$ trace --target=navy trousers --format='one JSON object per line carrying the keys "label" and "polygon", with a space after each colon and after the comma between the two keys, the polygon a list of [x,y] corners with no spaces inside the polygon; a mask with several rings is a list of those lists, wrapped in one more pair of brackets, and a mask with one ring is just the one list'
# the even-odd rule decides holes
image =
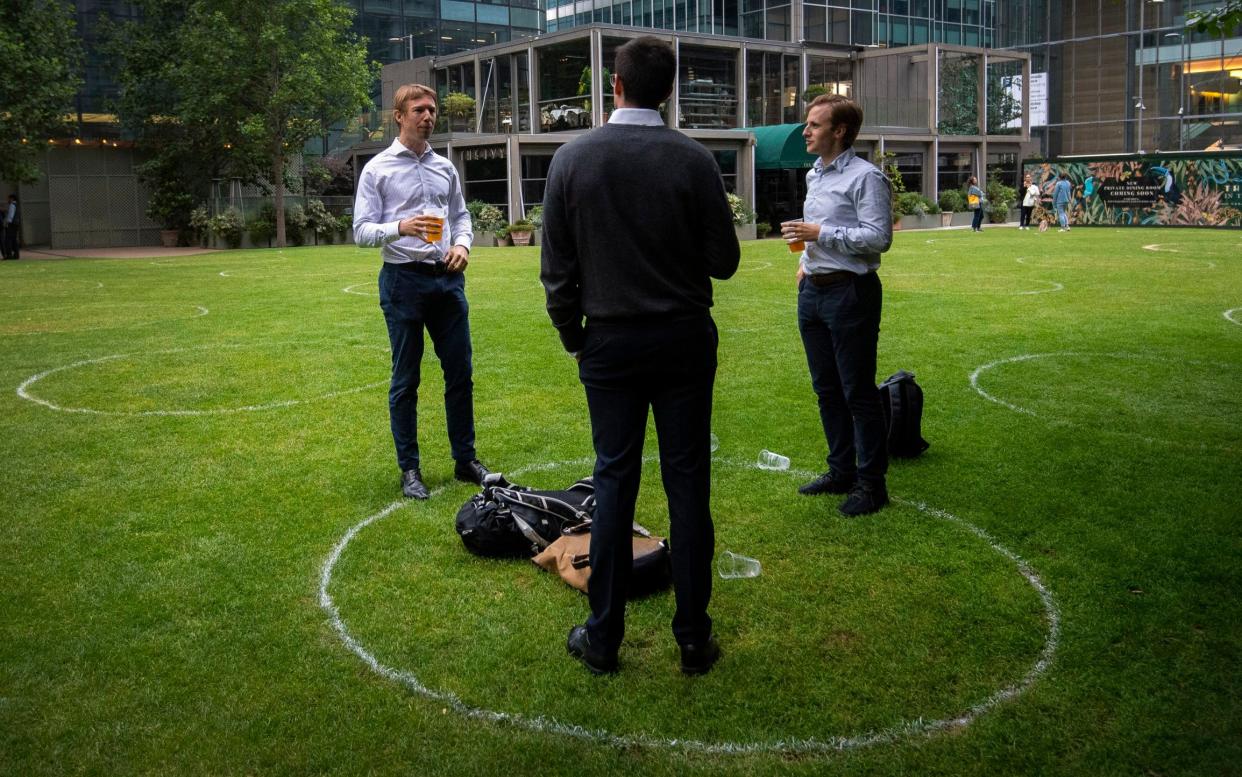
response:
{"label": "navy trousers", "polygon": [[882,285],[876,272],[870,272],[832,286],[818,288],[806,279],[800,284],[798,300],[798,321],[829,452],[827,462],[830,468],[847,476],[856,474],[861,481],[883,485],[887,469],[886,433],[880,396],[875,384],[878,338],[882,305]]}
{"label": "navy trousers", "polygon": [[981,203],[980,206],[973,211],[972,222],[972,229],[977,231],[981,229],[984,213],[984,208]]}
{"label": "navy trousers", "polygon": [[686,319],[620,324],[589,324],[578,370],[588,401],[596,459],[595,469],[596,503],[590,548],[591,573],[588,596],[592,613],[586,624],[591,643],[613,652],[623,639],[626,593],[632,567],[631,528],[640,481],[648,408],[653,412],[658,440],[662,480],[668,503],[673,578],[676,608],[671,628],[678,643],[703,644],[711,634],[711,620],[707,613],[712,587],[714,529],[710,512],[710,434],[713,386],[717,363],[718,333],[711,317],[704,315]]}
{"label": "navy trousers", "polygon": [[458,462],[476,459],[473,407],[472,354],[464,273],[429,275],[397,268],[386,263],[379,275],[380,305],[385,317],[392,351],[392,373],[389,396],[390,422],[399,466],[402,471],[419,468],[420,462],[417,434],[417,403],[421,364],[424,348],[424,328],[430,336],[444,375],[446,419],[452,458]]}

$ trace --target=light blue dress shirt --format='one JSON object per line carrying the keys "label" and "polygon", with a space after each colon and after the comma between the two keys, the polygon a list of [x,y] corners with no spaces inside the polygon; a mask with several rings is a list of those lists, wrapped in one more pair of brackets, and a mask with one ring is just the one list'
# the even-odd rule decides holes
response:
{"label": "light blue dress shirt", "polygon": [[802,269],[808,274],[818,274],[846,270],[861,274],[878,269],[881,254],[890,248],[892,240],[891,186],[886,176],[875,166],[857,156],[851,148],[845,150],[827,165],[819,157],[807,175],[807,196],[804,206],[803,222],[821,224],[819,239],[808,245],[801,258]]}
{"label": "light blue dress shirt", "polygon": [[[359,179],[354,209],[354,234],[358,247],[381,247],[381,256],[385,262],[398,263],[417,261],[431,263],[444,258],[450,245],[460,245],[470,250],[473,240],[472,224],[456,169],[449,160],[435,152],[429,145],[421,155],[404,146],[398,139],[366,164]],[[446,214],[444,232],[440,241],[433,244],[414,236],[399,236],[398,227],[400,220],[424,213],[428,208],[438,208]]]}

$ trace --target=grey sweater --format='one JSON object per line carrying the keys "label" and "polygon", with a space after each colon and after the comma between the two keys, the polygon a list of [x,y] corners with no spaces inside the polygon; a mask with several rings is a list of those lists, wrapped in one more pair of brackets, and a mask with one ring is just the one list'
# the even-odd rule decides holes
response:
{"label": "grey sweater", "polygon": [[541,278],[546,292],[548,313],[567,351],[580,351],[584,341],[583,321],[632,322],[706,314],[712,304],[711,278],[726,279],[733,275],[739,263],[739,249],[721,177],[712,155],[703,146],[670,128],[607,124],[559,148],[549,168],[544,204]]}

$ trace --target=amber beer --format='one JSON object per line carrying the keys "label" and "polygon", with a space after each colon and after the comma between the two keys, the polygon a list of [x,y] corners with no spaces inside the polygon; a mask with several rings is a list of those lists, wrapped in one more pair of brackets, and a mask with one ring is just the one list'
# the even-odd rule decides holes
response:
{"label": "amber beer", "polygon": [[426,228],[427,242],[435,243],[442,239],[443,234],[444,216],[438,213],[425,213],[424,217],[428,219],[434,220],[434,224]]}
{"label": "amber beer", "polygon": [[789,250],[793,253],[799,254],[805,251],[806,245],[804,240],[797,240],[792,242],[788,243]]}

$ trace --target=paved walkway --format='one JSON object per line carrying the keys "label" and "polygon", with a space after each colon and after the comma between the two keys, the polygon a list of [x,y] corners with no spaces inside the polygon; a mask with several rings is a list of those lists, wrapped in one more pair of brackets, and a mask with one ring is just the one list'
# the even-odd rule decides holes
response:
{"label": "paved walkway", "polygon": [[163,257],[168,258],[188,257],[218,252],[217,250],[194,247],[185,247],[169,248],[157,246],[137,246],[133,247],[108,247],[75,249],[23,248],[21,252],[21,260],[31,259],[36,260],[54,260],[74,258],[134,259]]}

